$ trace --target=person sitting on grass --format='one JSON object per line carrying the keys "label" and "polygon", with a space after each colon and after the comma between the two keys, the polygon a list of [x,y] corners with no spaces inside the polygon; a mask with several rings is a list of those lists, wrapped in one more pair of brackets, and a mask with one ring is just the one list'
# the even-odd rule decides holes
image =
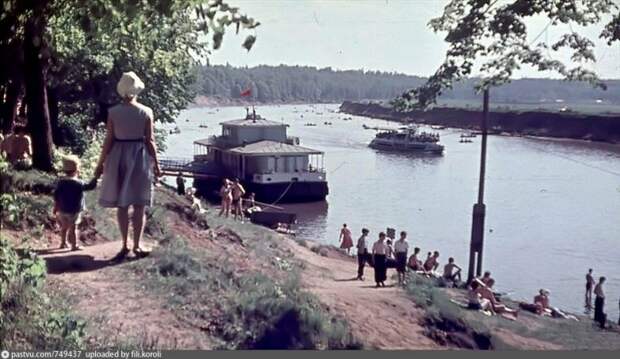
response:
{"label": "person sitting on grass", "polygon": [[479,285],[476,291],[480,294],[481,298],[484,298],[489,300],[492,306],[493,312],[501,314],[508,319],[515,320],[518,316],[518,310],[512,309],[501,303],[496,299],[495,295],[491,289],[480,280],[475,279]]}
{"label": "person sitting on grass", "polygon": [[540,315],[550,315],[556,318],[560,318],[578,320],[574,315],[567,314],[563,312],[559,309],[550,306],[549,296],[550,292],[545,289],[540,289],[539,294],[534,297],[533,303],[520,302],[519,307],[523,309],[534,313]]}
{"label": "person sitting on grass", "polygon": [[468,309],[475,310],[490,311],[488,312],[494,313],[491,303],[488,299],[482,297],[478,290],[481,285],[484,285],[478,280],[474,278],[468,287],[467,295],[468,301]]}
{"label": "person sitting on grass", "polygon": [[480,278],[480,279],[485,286],[490,287],[492,287],[494,280],[491,276],[491,272],[489,271],[485,271],[482,278]]}
{"label": "person sitting on grass", "polygon": [[413,253],[409,258],[408,260],[408,264],[407,264],[410,269],[417,272],[418,271],[422,271],[424,270],[423,266],[422,261],[418,259],[418,255],[421,251],[419,247],[415,247]]}
{"label": "person sitting on grass", "polygon": [[447,264],[444,267],[443,278],[454,285],[461,281],[461,273],[462,269],[457,265],[454,262],[454,258],[450,257]]}
{"label": "person sitting on grass", "polygon": [[246,201],[246,207],[245,212],[248,214],[252,214],[250,213],[262,211],[262,208],[256,204],[255,195],[253,192],[249,194],[248,199],[244,200]]}
{"label": "person sitting on grass", "polygon": [[4,139],[0,145],[0,152],[6,153],[7,158],[14,168],[20,170],[25,170],[31,167],[32,150],[31,139],[27,132],[25,125],[16,125],[12,134],[11,134]]}
{"label": "person sitting on grass", "polygon": [[77,231],[77,227],[81,220],[81,213],[85,208],[84,192],[95,189],[97,184],[97,177],[93,178],[88,184],[84,184],[78,177],[80,172],[79,167],[80,163],[78,158],[74,156],[67,156],[62,160],[63,170],[66,176],[59,180],[54,193],[54,206],[53,213],[56,216],[61,228],[61,243],[60,248],[63,249],[67,247],[67,238],[71,246],[72,251],[79,250],[80,248],[77,242],[78,235]]}
{"label": "person sitting on grass", "polygon": [[438,260],[437,260],[439,256],[439,252],[435,251],[432,256],[428,257],[425,263],[424,262],[424,267],[425,271],[430,272],[437,270],[439,266]]}
{"label": "person sitting on grass", "polygon": [[186,194],[187,198],[191,201],[191,209],[201,214],[206,212],[206,210],[202,208],[202,205],[200,199],[195,196],[196,190],[194,187],[187,189]]}

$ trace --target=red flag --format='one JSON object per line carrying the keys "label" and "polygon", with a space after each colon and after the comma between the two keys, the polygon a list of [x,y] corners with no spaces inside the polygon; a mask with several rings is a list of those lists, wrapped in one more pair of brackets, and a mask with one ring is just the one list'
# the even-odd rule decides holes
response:
{"label": "red flag", "polygon": [[241,92],[240,95],[242,97],[246,97],[251,96],[251,87],[250,87],[246,89]]}

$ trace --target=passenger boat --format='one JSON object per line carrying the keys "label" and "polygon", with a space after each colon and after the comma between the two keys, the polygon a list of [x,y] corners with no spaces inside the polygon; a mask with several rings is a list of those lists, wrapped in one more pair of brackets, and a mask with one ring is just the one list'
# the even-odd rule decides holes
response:
{"label": "passenger boat", "polygon": [[419,152],[439,154],[443,153],[444,146],[439,144],[440,138],[439,134],[423,132],[419,133],[417,127],[413,126],[402,127],[398,129],[388,128],[372,127],[364,126],[364,128],[377,130],[378,132],[373,140],[370,142],[369,147],[381,150],[405,152]]}
{"label": "passenger boat", "polygon": [[222,130],[221,135],[194,141],[194,160],[189,166],[195,175],[194,184],[198,194],[205,197],[219,197],[218,192],[224,178],[239,178],[248,193],[254,192],[257,201],[272,203],[310,202],[324,200],[328,193],[328,185],[324,168],[324,152],[300,146],[299,137],[288,137],[287,132],[287,124],[268,120],[256,114],[248,112],[245,118],[220,123]]}

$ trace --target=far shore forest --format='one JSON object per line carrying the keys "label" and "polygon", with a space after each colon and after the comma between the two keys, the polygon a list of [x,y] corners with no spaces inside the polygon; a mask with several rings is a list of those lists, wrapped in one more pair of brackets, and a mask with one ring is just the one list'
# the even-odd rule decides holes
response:
{"label": "far shore forest", "polygon": [[[274,66],[238,67],[228,65],[198,66],[194,88],[197,96],[226,100],[242,99],[259,103],[280,103],[301,102],[312,103],[372,100],[390,100],[400,95],[408,89],[420,86],[426,81],[427,77],[413,76],[399,73],[361,70],[339,70],[302,66],[290,66],[286,65]],[[537,78],[513,80],[512,82],[493,89],[492,102],[508,104],[535,104],[548,103],[620,105],[620,80],[604,80],[608,90],[593,88],[589,83]],[[455,84],[453,90],[447,90],[439,99],[439,103],[446,102],[450,104],[480,102],[481,95],[473,89],[477,80],[472,78]],[[241,93],[249,88],[251,93],[249,97],[242,97]]]}

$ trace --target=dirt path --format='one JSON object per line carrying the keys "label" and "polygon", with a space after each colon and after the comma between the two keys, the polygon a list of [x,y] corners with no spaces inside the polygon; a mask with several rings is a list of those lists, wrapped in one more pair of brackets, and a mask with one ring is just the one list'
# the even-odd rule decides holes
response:
{"label": "dirt path", "polygon": [[440,349],[441,347],[423,334],[424,328],[419,324],[423,314],[404,293],[401,289],[389,284],[386,288],[375,288],[372,278],[372,268],[366,268],[366,281],[359,281],[355,280],[357,265],[355,261],[338,254],[332,253],[327,257],[317,255],[306,248],[292,243],[291,248],[297,257],[305,261],[307,265],[303,273],[304,283],[309,290],[318,296],[321,301],[330,307],[330,311],[344,316],[351,326],[354,335],[368,347],[379,349]]}
{"label": "dirt path", "polygon": [[[169,310],[165,307],[165,298],[157,298],[143,291],[136,282],[137,278],[129,266],[135,258],[130,258],[119,264],[110,261],[122,245],[117,241],[84,247],[82,251],[54,250],[42,251],[42,257],[47,261],[49,285],[54,289],[62,291],[70,296],[75,303],[73,308],[79,316],[86,320],[94,336],[88,339],[94,344],[103,345],[100,338],[112,338],[113,343],[125,342],[161,348],[209,349],[211,343],[197,328],[182,322]],[[146,242],[145,247],[149,248],[153,245]]]}

